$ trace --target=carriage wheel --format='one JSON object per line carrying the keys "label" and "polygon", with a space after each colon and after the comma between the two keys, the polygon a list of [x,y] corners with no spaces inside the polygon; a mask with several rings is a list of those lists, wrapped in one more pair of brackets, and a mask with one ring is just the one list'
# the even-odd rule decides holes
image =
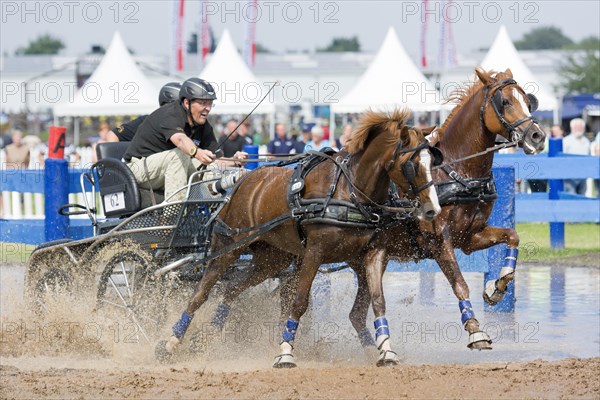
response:
{"label": "carriage wheel", "polygon": [[73,263],[66,253],[59,249],[50,251],[41,252],[41,250],[53,245],[68,241],[57,241],[42,245],[35,249],[31,255],[27,265],[26,280],[27,295],[29,299],[33,311],[39,314],[47,314],[49,310],[48,306],[50,302],[55,302],[73,294],[73,289],[74,285],[72,272],[73,270]]}
{"label": "carriage wheel", "polygon": [[112,256],[102,268],[97,289],[97,311],[106,312],[109,319],[116,319],[117,323],[124,324],[120,327],[129,330],[133,327],[136,340],[143,339],[149,342],[163,324],[166,315],[165,292],[165,286],[161,280],[155,279],[153,275],[154,269],[148,255],[140,250],[135,249],[123,251]]}
{"label": "carriage wheel", "polygon": [[40,277],[35,284],[35,287],[33,293],[33,304],[35,312],[48,313],[48,308],[47,304],[49,300],[57,301],[56,300],[64,297],[72,292],[72,286],[73,280],[70,273],[60,268],[51,268]]}

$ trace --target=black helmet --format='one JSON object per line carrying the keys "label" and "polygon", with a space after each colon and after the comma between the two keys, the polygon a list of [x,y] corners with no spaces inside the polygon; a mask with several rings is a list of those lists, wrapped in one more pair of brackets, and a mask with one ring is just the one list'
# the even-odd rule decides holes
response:
{"label": "black helmet", "polygon": [[214,89],[211,84],[204,80],[199,78],[194,77],[186,80],[182,85],[179,94],[179,98],[181,102],[186,97],[189,101],[196,99],[204,99],[215,100],[217,97]]}
{"label": "black helmet", "polygon": [[176,100],[179,96],[180,88],[181,88],[181,84],[177,82],[171,82],[166,84],[160,89],[159,96],[159,105],[161,106],[165,104],[170,103]]}

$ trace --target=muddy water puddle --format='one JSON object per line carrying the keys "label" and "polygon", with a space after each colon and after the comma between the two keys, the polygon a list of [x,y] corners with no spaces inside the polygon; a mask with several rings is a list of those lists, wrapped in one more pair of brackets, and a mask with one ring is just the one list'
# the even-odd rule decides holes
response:
{"label": "muddy water puddle", "polygon": [[[482,273],[466,273],[465,278],[469,284],[474,311],[483,328],[493,340],[493,351],[472,351],[467,349],[468,335],[462,328],[457,301],[443,275],[439,273],[387,273],[384,279],[392,345],[407,364],[503,362],[522,361],[537,359],[554,360],[573,357],[600,357],[600,270],[596,267],[567,267],[544,265],[521,265],[517,274],[515,311],[510,313],[485,312],[482,298],[483,278]],[[126,319],[117,320],[99,319],[92,314],[93,302],[69,303],[59,307],[51,317],[39,319],[27,310],[23,296],[24,267],[19,265],[0,266],[0,320],[2,324],[1,351],[2,363],[35,369],[37,365],[51,365],[87,368],[93,366],[100,369],[154,364],[153,344],[146,341],[132,323]],[[210,325],[214,303],[195,317],[195,334],[189,334],[187,346],[191,351],[179,361],[184,364],[203,362],[210,368],[220,370],[268,368],[277,350],[280,334],[278,304],[276,297],[277,282],[271,281],[242,296],[223,332],[215,332]],[[317,278],[309,315],[301,321],[296,347],[298,356],[302,358],[305,366],[325,366],[331,363],[350,365],[372,365],[376,353],[362,350],[348,318],[355,292],[354,276],[349,271]],[[166,325],[156,338],[167,338],[170,326],[185,303],[182,299],[176,299]],[[366,326],[372,330],[373,315],[370,311]]]}

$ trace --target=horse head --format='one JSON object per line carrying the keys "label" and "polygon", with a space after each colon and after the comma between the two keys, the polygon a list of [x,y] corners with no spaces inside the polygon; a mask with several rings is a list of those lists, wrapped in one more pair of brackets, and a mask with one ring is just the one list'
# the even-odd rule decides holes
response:
{"label": "horse head", "polygon": [[410,128],[405,125],[400,128],[399,139],[386,168],[391,179],[407,197],[418,199],[421,205],[419,216],[427,220],[432,220],[441,210],[431,173],[432,166],[441,164],[443,160],[442,154],[437,148],[431,147],[421,131],[416,128]]}
{"label": "horse head", "polygon": [[520,87],[514,79],[510,69],[494,74],[487,73],[477,68],[475,72],[484,86],[484,98],[481,106],[480,117],[486,128],[492,133],[498,134],[522,147],[526,154],[535,154],[543,151],[546,134],[530,114],[538,108],[538,100],[533,94],[527,93]]}
{"label": "horse head", "polygon": [[[405,123],[410,116],[411,112],[405,109],[395,109],[389,112],[381,112],[369,111],[363,114],[356,129],[352,133],[344,147],[347,152],[354,156],[366,165],[375,166],[393,182],[405,196],[411,199],[418,199],[421,206],[421,216],[428,219],[432,218],[441,211],[432,179],[431,169],[432,163],[437,162],[441,163],[441,154],[437,149],[430,150],[429,144],[420,130],[416,128],[408,128]],[[356,172],[362,176],[362,180],[375,184],[375,169],[359,168]],[[383,196],[388,197],[389,180],[383,188]],[[438,151],[433,158],[430,151]]]}

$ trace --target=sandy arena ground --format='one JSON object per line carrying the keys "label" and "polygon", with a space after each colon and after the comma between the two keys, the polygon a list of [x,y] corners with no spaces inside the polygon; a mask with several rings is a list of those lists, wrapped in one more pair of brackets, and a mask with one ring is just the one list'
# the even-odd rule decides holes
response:
{"label": "sandy arena ground", "polygon": [[[272,286],[256,288],[241,297],[225,328],[226,336],[208,335],[191,353],[189,337],[183,353],[170,365],[159,364],[153,357],[153,344],[143,340],[125,320],[112,320],[108,317],[92,313],[93,303],[82,301],[55,304],[44,319],[35,319],[22,301],[7,303],[7,299],[18,298],[23,275],[2,267],[2,334],[0,338],[0,399],[102,399],[125,398],[131,399],[176,398],[294,399],[399,398],[499,398],[506,399],[573,398],[600,399],[600,357],[545,360],[518,359],[519,352],[507,353],[502,342],[490,352],[469,351],[465,339],[455,344],[458,353],[471,361],[463,363],[441,360],[423,365],[412,356],[399,366],[376,368],[377,351],[363,351],[350,330],[330,335],[325,324],[320,337],[302,336],[297,340],[296,351],[299,367],[291,370],[275,370],[269,367],[278,350],[279,329],[273,321],[278,314],[278,304],[273,299]],[[197,329],[206,329],[214,309],[214,303],[194,319]],[[178,299],[168,321],[174,321],[184,300]],[[434,354],[442,347],[423,343],[417,345]],[[232,326],[249,326],[240,340]],[[488,357],[494,354],[505,354],[506,360],[499,362]],[[155,337],[168,338],[168,327]],[[268,335],[265,327],[273,327],[274,335]],[[346,309],[339,321],[348,321]],[[255,335],[250,334],[258,327],[264,328]],[[331,337],[340,337],[339,341],[327,342]],[[404,298],[397,306],[406,307]],[[598,341],[588,344],[595,347],[597,352]],[[402,347],[399,343],[395,349],[402,353]],[[403,345],[408,352],[411,344]]]}
{"label": "sandy arena ground", "polygon": [[181,367],[141,367],[134,369],[106,371],[86,368],[47,368],[33,369],[2,366],[0,370],[2,385],[0,397],[8,399],[27,398],[94,398],[98,399],[121,398],[143,399],[154,398],[182,398],[283,399],[308,398],[312,399],[353,398],[395,399],[406,398],[478,398],[529,399],[548,398],[552,399],[573,398],[599,399],[600,395],[600,358],[588,359],[572,359],[555,362],[543,362],[461,365],[404,365],[386,368],[329,366],[325,368],[299,368],[292,370],[257,370],[245,372],[207,372],[201,369]]}

